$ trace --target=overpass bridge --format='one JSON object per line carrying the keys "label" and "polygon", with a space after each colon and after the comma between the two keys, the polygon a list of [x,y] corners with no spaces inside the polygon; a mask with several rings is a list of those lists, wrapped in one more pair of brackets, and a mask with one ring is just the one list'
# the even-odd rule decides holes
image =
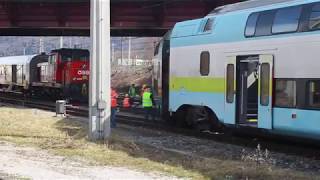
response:
{"label": "overpass bridge", "polygon": [[[0,0],[0,35],[13,36],[70,36],[90,36],[90,0]],[[223,5],[242,1],[240,0],[111,0],[111,36],[161,36],[177,22],[189,19],[203,17],[216,7]]]}

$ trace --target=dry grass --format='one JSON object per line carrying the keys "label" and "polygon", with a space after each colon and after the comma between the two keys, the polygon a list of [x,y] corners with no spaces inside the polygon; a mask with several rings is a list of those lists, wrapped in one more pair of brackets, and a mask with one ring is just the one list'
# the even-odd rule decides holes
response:
{"label": "dry grass", "polygon": [[137,150],[135,145],[131,142],[121,141],[117,142],[116,137],[111,137],[107,147],[105,143],[94,143],[87,141],[87,125],[78,121],[73,121],[69,119],[64,119],[53,117],[54,114],[30,109],[17,109],[0,107],[0,139],[16,143],[22,145],[31,145],[45,149],[57,154],[70,157],[81,158],[88,161],[93,164],[127,167],[144,171],[153,171],[185,178],[200,179],[206,178],[197,171],[187,170],[182,167],[170,165],[164,163],[153,161],[147,158],[131,156],[131,153],[125,150]]}
{"label": "dry grass", "polygon": [[68,157],[81,158],[95,164],[127,167],[144,171],[155,171],[183,178],[198,179],[295,179],[315,179],[312,175],[301,172],[297,172],[292,170],[278,169],[266,164],[262,164],[258,166],[254,163],[240,161],[222,160],[212,157],[208,158],[192,157],[187,157],[177,153],[156,149],[152,147],[135,143],[114,135],[109,140],[107,144],[103,143],[92,143],[87,140],[87,125],[78,121],[53,117],[53,114],[29,109],[22,109],[6,108],[2,107],[0,110],[0,139],[24,145],[30,145],[46,149],[54,153]]}

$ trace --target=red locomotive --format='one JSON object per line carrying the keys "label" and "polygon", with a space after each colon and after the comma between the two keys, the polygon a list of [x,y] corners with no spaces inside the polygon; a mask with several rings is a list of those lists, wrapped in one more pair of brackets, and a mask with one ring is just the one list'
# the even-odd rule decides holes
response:
{"label": "red locomotive", "polygon": [[89,70],[89,51],[82,49],[69,49],[64,48],[60,49],[54,50],[48,55],[37,55],[2,57],[0,59],[0,87],[10,90],[19,90],[31,95],[40,95],[50,97],[53,99],[64,98],[69,98],[77,100],[87,100],[88,94]]}

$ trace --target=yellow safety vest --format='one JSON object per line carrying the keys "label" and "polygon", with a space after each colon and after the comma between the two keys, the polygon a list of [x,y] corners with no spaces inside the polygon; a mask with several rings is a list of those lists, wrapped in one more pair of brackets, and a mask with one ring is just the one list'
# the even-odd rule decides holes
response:
{"label": "yellow safety vest", "polygon": [[144,92],[143,95],[142,102],[142,106],[145,107],[152,107],[153,106],[152,102],[151,97],[152,94],[149,92]]}

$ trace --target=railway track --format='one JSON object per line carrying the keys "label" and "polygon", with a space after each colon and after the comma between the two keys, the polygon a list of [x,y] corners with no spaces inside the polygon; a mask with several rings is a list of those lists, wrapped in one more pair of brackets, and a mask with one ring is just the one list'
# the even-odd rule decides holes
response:
{"label": "railway track", "polygon": [[[287,139],[283,139],[266,137],[259,137],[247,135],[239,134],[233,134],[225,133],[229,131],[223,133],[213,132],[197,132],[190,129],[178,128],[172,125],[170,125],[163,120],[149,121],[144,120],[141,115],[142,111],[141,109],[137,109],[139,116],[135,114],[125,112],[121,112],[117,114],[117,120],[120,124],[124,124],[132,126],[140,127],[168,132],[187,136],[216,141],[218,142],[231,144],[255,148],[259,144],[262,148],[266,148],[271,151],[276,152],[284,153],[290,155],[296,155],[316,159],[320,159],[320,152],[318,151],[319,145],[317,141],[316,144],[302,142],[296,143],[296,141],[287,141]],[[0,92],[0,102],[5,103],[46,110],[55,112],[55,102],[46,102],[39,100],[34,99],[26,98],[21,95],[17,94],[9,94]],[[68,115],[84,117],[88,117],[88,108],[86,107],[67,105],[66,108]]]}

